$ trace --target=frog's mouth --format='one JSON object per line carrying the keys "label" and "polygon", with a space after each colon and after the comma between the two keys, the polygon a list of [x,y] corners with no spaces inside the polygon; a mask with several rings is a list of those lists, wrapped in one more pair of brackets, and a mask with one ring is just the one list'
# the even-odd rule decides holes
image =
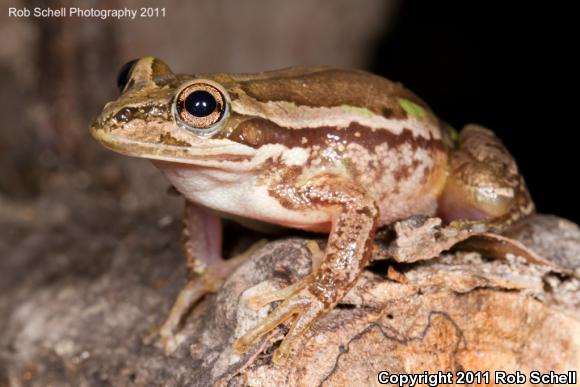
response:
{"label": "frog's mouth", "polygon": [[215,140],[207,139],[196,142],[188,142],[161,135],[156,138],[149,138],[145,140],[135,139],[116,135],[112,132],[105,130],[98,125],[93,125],[90,130],[93,137],[106,147],[116,152],[130,156],[177,163],[231,170],[244,170],[252,168],[251,161],[257,153],[255,149],[245,145],[224,139]]}

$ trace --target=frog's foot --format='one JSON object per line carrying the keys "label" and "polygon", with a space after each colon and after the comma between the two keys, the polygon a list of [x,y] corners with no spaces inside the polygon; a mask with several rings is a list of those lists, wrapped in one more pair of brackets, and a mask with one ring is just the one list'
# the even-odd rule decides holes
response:
{"label": "frog's foot", "polygon": [[225,267],[218,270],[211,270],[211,268],[204,273],[189,279],[185,287],[181,289],[167,317],[162,325],[154,330],[143,339],[144,344],[150,344],[159,336],[165,354],[174,352],[187,337],[187,336],[179,331],[180,326],[196,304],[207,294],[216,292],[221,286],[227,276]]}
{"label": "frog's foot", "polygon": [[[307,278],[299,281],[294,284],[273,292],[257,295],[248,299],[247,303],[253,310],[258,310],[270,303],[286,299],[303,288],[307,282]],[[321,264],[324,256],[324,252],[320,250],[318,243],[313,240],[309,240],[306,246],[309,250],[311,254],[312,266],[312,273],[315,273]]]}
{"label": "frog's foot", "polygon": [[247,303],[253,310],[258,310],[270,303],[287,299],[291,296],[296,293],[304,287],[304,279],[294,284],[281,289],[276,291],[268,292],[270,293],[261,294],[248,298]]}
{"label": "frog's foot", "polygon": [[309,285],[312,283],[312,277],[308,277],[295,284],[281,290],[273,293],[259,300],[253,299],[252,303],[264,302],[283,299],[283,302],[271,313],[256,326],[235,341],[234,345],[234,349],[239,352],[243,353],[253,345],[264,335],[275,329],[279,325],[284,323],[293,318],[293,321],[288,332],[279,347],[274,354],[272,359],[275,364],[281,364],[294,352],[297,347],[300,338],[307,328],[323,314],[335,306],[326,304],[310,291]]}
{"label": "frog's foot", "polygon": [[174,304],[171,309],[168,316],[162,325],[144,338],[144,344],[150,344],[158,335],[165,353],[173,353],[188,336],[178,330],[193,308],[205,295],[217,292],[221,287],[224,282],[236,268],[257,250],[265,245],[266,240],[260,240],[243,253],[229,260],[214,264],[206,269],[203,273],[191,276],[184,288],[179,293]]}

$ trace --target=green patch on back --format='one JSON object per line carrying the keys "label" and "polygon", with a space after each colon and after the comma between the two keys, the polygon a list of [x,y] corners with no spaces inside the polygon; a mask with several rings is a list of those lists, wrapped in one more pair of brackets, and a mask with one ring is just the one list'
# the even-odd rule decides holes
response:
{"label": "green patch on back", "polygon": [[360,116],[367,117],[371,117],[375,114],[373,112],[365,108],[359,107],[350,106],[346,105],[342,105],[341,108],[343,112],[354,114]]}
{"label": "green patch on back", "polygon": [[422,107],[415,103],[409,100],[403,98],[399,98],[399,103],[402,108],[410,115],[418,118],[422,118],[426,116],[426,112],[423,107]]}
{"label": "green patch on back", "polygon": [[456,129],[451,126],[450,124],[446,124],[446,128],[453,143],[457,143],[459,136],[459,135]]}

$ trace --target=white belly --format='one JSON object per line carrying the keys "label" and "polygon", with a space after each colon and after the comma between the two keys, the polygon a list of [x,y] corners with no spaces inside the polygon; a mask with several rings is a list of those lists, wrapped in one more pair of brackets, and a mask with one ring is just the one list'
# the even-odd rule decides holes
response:
{"label": "white belly", "polygon": [[296,211],[282,206],[278,200],[270,195],[266,186],[256,184],[257,179],[253,173],[241,173],[237,171],[232,172],[195,166],[164,163],[155,163],[175,187],[180,192],[189,200],[208,208],[227,214],[282,226],[314,231],[329,231],[331,217],[329,213],[317,210]]}

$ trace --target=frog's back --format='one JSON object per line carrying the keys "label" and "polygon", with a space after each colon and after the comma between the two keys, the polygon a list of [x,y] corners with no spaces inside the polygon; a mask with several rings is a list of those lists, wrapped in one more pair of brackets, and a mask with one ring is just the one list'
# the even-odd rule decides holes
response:
{"label": "frog's back", "polygon": [[291,149],[302,149],[306,155],[301,166],[293,165],[294,169],[301,168],[298,174],[305,178],[324,172],[344,175],[366,188],[379,204],[382,224],[413,214],[433,214],[436,209],[436,199],[443,187],[450,140],[440,121],[423,101],[400,84],[363,71],[328,68],[295,68],[254,75],[227,75],[228,79],[218,78],[227,87],[232,99],[232,117],[235,129],[221,135],[232,140],[258,148],[268,144],[282,144]]}

